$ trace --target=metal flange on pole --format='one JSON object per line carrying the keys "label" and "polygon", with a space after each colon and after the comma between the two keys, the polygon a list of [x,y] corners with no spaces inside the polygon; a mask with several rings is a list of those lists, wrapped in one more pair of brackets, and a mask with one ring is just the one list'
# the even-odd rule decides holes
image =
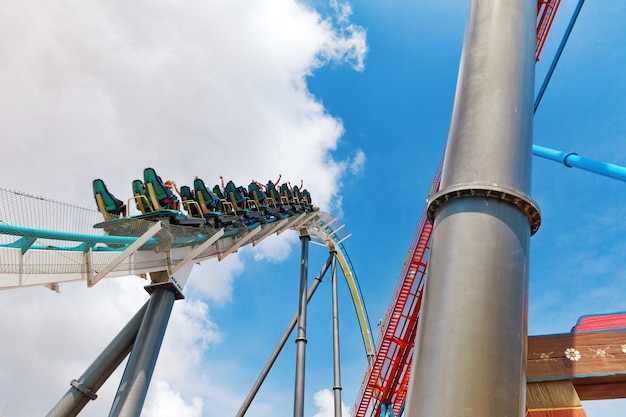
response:
{"label": "metal flange on pole", "polygon": [[461,417],[494,416],[521,417],[525,415],[528,266],[530,235],[538,229],[540,222],[539,210],[529,196],[531,174],[536,2],[524,0],[473,0],[471,4],[442,176],[441,191],[429,202],[429,216],[433,224],[432,242],[424,300],[421,310],[405,413],[409,417]]}

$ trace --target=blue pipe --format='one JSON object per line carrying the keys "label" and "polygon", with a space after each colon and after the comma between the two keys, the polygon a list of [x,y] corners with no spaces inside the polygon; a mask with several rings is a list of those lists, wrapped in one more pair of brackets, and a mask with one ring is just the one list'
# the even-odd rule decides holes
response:
{"label": "blue pipe", "polygon": [[626,182],[626,167],[582,157],[575,153],[571,152],[564,152],[543,147],[537,145],[533,145],[533,154],[537,156],[561,163],[567,167],[574,167]]}
{"label": "blue pipe", "polygon": [[[127,245],[131,244],[137,240],[137,237],[101,235],[76,234],[72,233],[39,229],[8,225],[4,223],[0,223],[0,234],[41,238],[57,240],[90,243],[122,244]],[[158,244],[158,239],[152,238],[147,242],[153,244]]]}
{"label": "blue pipe", "polygon": [[557,65],[563,50],[567,42],[582,7],[584,3],[584,0],[579,0],[579,1],[567,27],[563,38],[557,50],[555,57],[552,62],[547,74],[537,96],[535,100],[534,107],[534,113],[537,109],[539,104],[540,103],[549,82]]}

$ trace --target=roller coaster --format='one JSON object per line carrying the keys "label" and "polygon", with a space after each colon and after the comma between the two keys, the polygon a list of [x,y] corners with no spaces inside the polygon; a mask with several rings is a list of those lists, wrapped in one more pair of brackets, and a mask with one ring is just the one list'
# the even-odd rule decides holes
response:
{"label": "roller coaster", "polygon": [[[68,392],[50,412],[49,416],[77,415],[88,402],[94,399],[100,385],[127,354],[130,358],[110,415],[139,415],[149,380],[140,388],[141,394],[131,393],[123,386],[136,384],[141,373],[151,374],[173,300],[184,298],[184,288],[194,263],[214,258],[221,260],[246,245],[257,245],[267,237],[290,230],[298,232],[302,243],[302,263],[306,265],[308,240],[328,246],[330,254],[320,276],[337,260],[342,270],[354,302],[369,365],[353,411],[355,417],[402,416],[405,409],[430,253],[434,214],[440,207],[432,203],[440,201],[443,158],[437,170],[389,308],[381,327],[381,337],[375,345],[353,265],[342,243],[350,236],[337,218],[316,208],[312,203],[310,194],[296,187],[276,189],[272,183],[265,185],[266,193],[252,182],[245,191],[230,182],[226,187],[209,189],[200,178],[195,178],[193,188],[181,187],[180,194],[183,211],[172,203],[171,192],[152,168],[145,169],[143,181],[133,180],[133,196],[124,203],[111,194],[102,180],[93,180],[93,190],[98,210],[82,209],[19,192],[0,189],[2,207],[0,229],[0,288],[7,289],[41,285],[56,291],[63,282],[85,281],[90,288],[104,278],[134,275],[151,278],[146,287],[151,299],[136,315],[81,377],[73,381]],[[622,167],[588,159],[574,153],[533,146],[533,155],[625,181],[626,170]],[[539,0],[537,12],[537,38],[535,61],[539,60],[541,51],[559,5],[560,0]],[[299,311],[286,332],[287,337],[306,312],[306,303],[315,287],[306,294],[306,271],[302,268]],[[237,415],[243,416],[264,377],[263,373]],[[297,385],[295,415],[302,415],[303,399]],[[488,189],[503,200],[518,197],[508,191]],[[20,207],[39,206],[38,212],[45,215],[36,219]],[[304,359],[304,345],[298,343],[298,359]],[[298,362],[296,385],[303,375],[299,367],[303,360]],[[486,191],[481,189],[454,191],[473,193]],[[157,321],[158,329],[149,328],[150,321]],[[137,208],[138,214],[126,215],[133,207]],[[445,201],[456,197],[444,193]]]}
{"label": "roller coaster", "polygon": [[[343,272],[354,303],[367,354],[373,356],[371,329],[354,270],[342,242],[350,236],[339,219],[312,206],[309,193],[296,187],[283,186],[280,193],[270,181],[266,194],[254,183],[250,184],[248,197],[230,182],[223,189],[215,188],[221,199],[207,189],[201,179],[194,179],[194,192],[180,188],[182,201],[187,213],[178,210],[172,194],[151,167],[144,170],[144,181],[133,181],[133,197],[128,199],[128,205],[135,206],[139,213],[126,215],[127,205],[112,194],[101,179],[93,180],[93,193],[98,211],[80,208],[19,192],[0,189],[0,288],[7,289],[41,285],[57,292],[62,283],[85,280],[89,287],[95,286],[101,279],[134,275],[150,278],[150,284],[145,287],[151,296],[149,301],[135,316],[81,377],[72,381],[70,390],[49,412],[49,416],[77,415],[88,402],[96,398],[96,392],[125,357],[131,355],[110,414],[140,413],[150,379],[142,376],[151,375],[173,301],[184,298],[183,290],[194,264],[213,258],[222,260],[245,245],[256,246],[269,236],[292,230],[299,232],[303,247],[301,279],[302,303],[306,306],[308,241],[329,247],[329,257],[310,290],[309,299],[328,269],[332,267],[334,280],[336,261]],[[251,393],[242,408],[242,416],[256,394],[260,384]],[[295,320],[285,337],[287,338],[295,325]]]}

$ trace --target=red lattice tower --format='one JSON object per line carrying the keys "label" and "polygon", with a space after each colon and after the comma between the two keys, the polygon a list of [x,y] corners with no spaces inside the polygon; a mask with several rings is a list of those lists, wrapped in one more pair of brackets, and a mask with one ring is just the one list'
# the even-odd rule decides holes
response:
{"label": "red lattice tower", "polygon": [[539,61],[540,54],[550,29],[552,24],[561,0],[539,0],[538,3],[537,15],[538,19],[537,23],[536,40],[536,61]]}
{"label": "red lattice tower", "polygon": [[[370,409],[370,416],[380,417],[382,404],[391,404],[395,415],[398,415],[406,397],[412,359],[413,347],[422,300],[424,280],[427,266],[432,226],[426,218],[426,206],[422,215],[401,274],[384,322],[382,326],[374,360],[370,364],[365,376],[353,410],[353,417],[365,417]],[[537,62],[558,8],[561,0],[538,0],[537,19],[537,30],[536,60]],[[429,197],[439,189],[442,164],[440,164]]]}
{"label": "red lattice tower", "polygon": [[[432,226],[426,216],[427,205],[425,205],[405,263],[399,278],[397,286],[385,319],[381,326],[381,331],[375,356],[368,369],[357,400],[353,409],[355,417],[365,417],[371,407],[371,415],[380,416],[382,404],[391,404],[396,415],[405,399],[410,372],[410,367],[417,324],[421,304],[432,230]],[[442,166],[440,163],[428,197],[438,191]]]}

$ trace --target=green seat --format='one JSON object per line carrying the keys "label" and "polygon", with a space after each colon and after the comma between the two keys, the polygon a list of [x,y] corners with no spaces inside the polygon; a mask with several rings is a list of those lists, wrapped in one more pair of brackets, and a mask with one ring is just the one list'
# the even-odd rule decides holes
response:
{"label": "green seat", "polygon": [[199,204],[196,199],[194,194],[190,187],[185,185],[180,188],[181,196],[183,204],[187,212],[191,216],[202,216],[201,208]]}
{"label": "green seat", "polygon": [[153,168],[146,168],[144,171],[144,182],[146,189],[146,193],[154,210],[160,210],[170,208],[176,208],[177,197],[168,189],[164,185],[160,176],[158,176]]}
{"label": "green seat", "polygon": [[307,189],[303,189],[301,192],[301,194],[304,200],[308,205],[312,207],[311,195],[310,194]]}
{"label": "green seat", "polygon": [[306,206],[302,204],[296,199],[295,199],[292,191],[289,187],[287,183],[283,183],[280,188],[281,196],[284,202],[292,209],[297,213],[302,213],[300,212],[306,211]]}
{"label": "green seat", "polygon": [[310,195],[308,191],[303,189],[301,192],[298,186],[293,186],[293,194],[295,201],[305,208],[305,210],[310,211],[316,211],[319,210],[311,205],[310,199]]}
{"label": "green seat", "polygon": [[226,200],[225,196],[223,195],[222,191],[218,185],[215,185],[212,190],[215,195],[221,200]]}
{"label": "green seat", "polygon": [[257,183],[252,182],[248,187],[249,196],[259,211],[264,213],[264,215],[270,219],[282,219],[284,216],[280,212],[280,208],[275,204],[274,204],[272,199],[267,198],[267,196],[261,189]]}
{"label": "green seat", "polygon": [[287,183],[283,183],[280,188],[280,193],[281,197],[283,197],[289,202],[293,202],[293,195]]}
{"label": "green seat", "polygon": [[126,206],[123,201],[116,198],[113,194],[109,192],[104,182],[100,179],[94,179],[92,185],[93,191],[97,206],[99,210],[104,216],[105,220],[109,220],[120,215],[125,215],[126,211]]}
{"label": "green seat", "polygon": [[267,185],[267,196],[271,198],[273,198],[272,199],[276,205],[282,205],[283,201],[282,200],[279,192],[276,188],[273,182],[270,180]]}
{"label": "green seat", "polygon": [[245,197],[241,194],[239,190],[232,181],[228,181],[224,189],[224,192],[227,197],[227,200],[229,200],[233,206],[241,209],[237,211],[245,210],[246,206],[246,201]]}
{"label": "green seat", "polygon": [[146,193],[145,187],[142,181],[137,179],[132,182],[133,196],[137,208],[140,212],[144,214],[153,212],[154,210],[149,198]]}
{"label": "green seat", "polygon": [[212,213],[219,213],[221,208],[221,204],[220,199],[211,192],[206,186],[203,180],[199,178],[195,178],[194,183],[195,197],[200,206],[202,210],[203,214]]}
{"label": "green seat", "polygon": [[267,207],[268,205],[267,196],[255,182],[251,182],[248,187],[249,196],[254,200],[258,207]]}

